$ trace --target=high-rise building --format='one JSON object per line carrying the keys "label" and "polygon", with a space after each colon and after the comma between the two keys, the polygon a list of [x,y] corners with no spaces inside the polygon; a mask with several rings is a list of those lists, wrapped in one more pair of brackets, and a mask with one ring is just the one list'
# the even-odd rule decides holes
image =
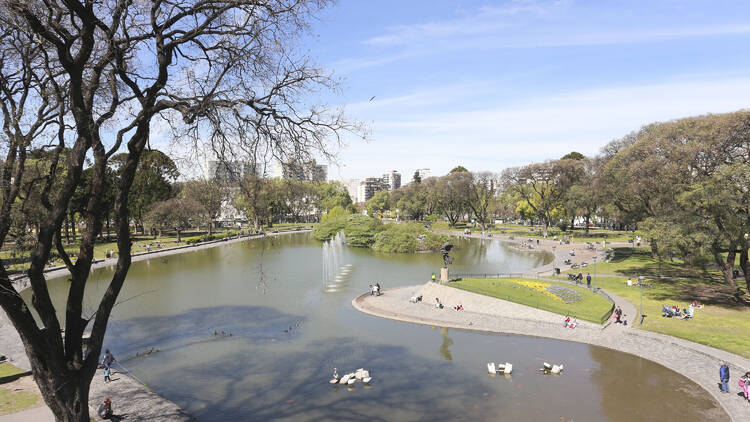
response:
{"label": "high-rise building", "polygon": [[237,183],[245,177],[252,175],[264,177],[265,167],[262,163],[255,163],[248,161],[232,161],[208,160],[204,168],[204,175],[207,180],[211,180],[223,183]]}
{"label": "high-rise building", "polygon": [[431,173],[429,168],[422,168],[416,170],[416,173],[418,173],[421,179],[422,180],[423,180],[431,176]]}
{"label": "high-rise building", "polygon": [[361,182],[358,188],[358,202],[365,202],[372,198],[378,191],[388,190],[389,186],[384,181],[382,178],[370,177]]}
{"label": "high-rise building", "polygon": [[359,179],[350,179],[342,181],[342,184],[346,187],[352,202],[356,204],[361,201],[358,200],[360,181]]}
{"label": "high-rise building", "polygon": [[275,163],[273,169],[273,177],[278,178],[303,181],[327,181],[327,165],[318,165],[314,159],[313,161],[303,163],[295,162]]}
{"label": "high-rise building", "polygon": [[395,170],[391,170],[393,171],[388,172],[383,175],[383,181],[388,185],[388,189],[392,191],[401,188],[401,174]]}

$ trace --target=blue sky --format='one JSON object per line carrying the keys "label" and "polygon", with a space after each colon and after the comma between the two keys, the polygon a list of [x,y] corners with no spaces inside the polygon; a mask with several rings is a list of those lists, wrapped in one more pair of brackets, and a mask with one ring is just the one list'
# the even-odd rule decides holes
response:
{"label": "blue sky", "polygon": [[663,0],[641,1],[580,0],[440,1],[379,1],[341,0],[312,25],[316,36],[304,42],[315,61],[344,79],[344,93],[328,102],[345,105],[349,116],[368,123],[373,132],[370,143],[351,138],[339,158],[340,167],[330,166],[328,178],[362,178],[397,169],[408,179],[416,168],[428,167],[439,176],[460,163],[471,170],[499,171],[506,167],[557,158],[573,150],[594,156],[604,144],[650,122],[698,114],[725,112],[749,107],[750,95],[750,2]]}

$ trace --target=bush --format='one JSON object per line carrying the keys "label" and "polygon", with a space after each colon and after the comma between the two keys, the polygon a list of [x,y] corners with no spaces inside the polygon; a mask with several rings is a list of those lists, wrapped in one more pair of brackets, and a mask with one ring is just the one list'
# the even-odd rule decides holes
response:
{"label": "bush", "polygon": [[351,214],[328,219],[316,226],[312,233],[317,240],[325,241],[330,239],[343,230],[347,238],[347,243],[353,246],[364,247],[370,247],[375,241],[374,236],[383,229],[383,225],[379,220],[360,214]]}
{"label": "bush", "polygon": [[384,230],[376,235],[373,249],[382,252],[411,253],[419,251],[439,251],[444,243],[448,240],[448,236],[435,234],[425,229],[423,224],[416,222],[411,223],[393,224],[386,224]]}

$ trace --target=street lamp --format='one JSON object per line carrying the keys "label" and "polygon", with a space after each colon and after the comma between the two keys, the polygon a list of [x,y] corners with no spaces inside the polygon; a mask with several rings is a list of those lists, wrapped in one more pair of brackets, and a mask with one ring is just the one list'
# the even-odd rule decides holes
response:
{"label": "street lamp", "polygon": [[643,286],[645,279],[646,278],[642,275],[638,277],[640,289],[640,312],[641,316],[640,325],[642,325],[643,320],[645,316],[643,313]]}

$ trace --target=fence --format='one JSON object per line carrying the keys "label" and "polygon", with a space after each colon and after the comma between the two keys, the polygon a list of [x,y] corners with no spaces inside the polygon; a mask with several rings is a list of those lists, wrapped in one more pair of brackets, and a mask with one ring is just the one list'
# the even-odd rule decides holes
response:
{"label": "fence", "polygon": [[[542,275],[542,271],[534,274],[514,273],[461,273],[451,274],[454,279],[469,278],[529,278],[542,280],[565,284],[578,285],[577,283],[574,283],[567,280],[547,277]],[[595,293],[605,298],[611,305],[609,309],[600,317],[599,322],[600,324],[604,324],[612,315],[616,307],[615,302],[607,293],[599,288],[595,287],[590,289]],[[538,309],[538,304],[535,306],[529,303],[523,303],[524,305],[533,306]],[[558,313],[565,313],[565,310],[559,309],[563,311]],[[486,294],[478,291],[476,293]]]}

